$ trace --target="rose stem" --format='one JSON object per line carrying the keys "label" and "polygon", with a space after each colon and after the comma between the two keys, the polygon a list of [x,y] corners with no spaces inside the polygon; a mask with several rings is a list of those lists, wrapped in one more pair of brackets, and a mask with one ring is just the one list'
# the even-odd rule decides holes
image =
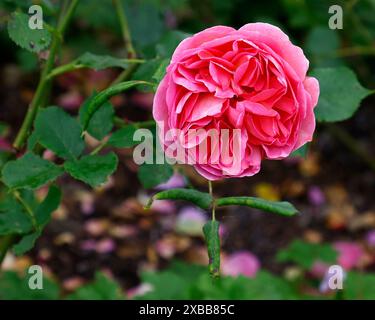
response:
{"label": "rose stem", "polygon": [[[213,188],[212,183],[209,179],[208,181],[208,185],[209,193],[213,199]],[[213,201],[212,208],[212,220],[214,221],[216,220],[215,211],[215,201]]]}
{"label": "rose stem", "polygon": [[78,3],[78,0],[72,0],[69,6],[66,11],[66,14],[59,18],[57,28],[54,32],[51,47],[49,53],[48,58],[43,68],[39,82],[34,96],[30,104],[29,108],[19,131],[17,135],[13,144],[13,147],[18,150],[18,149],[22,148],[28,136],[30,130],[32,126],[38,110],[40,106],[44,99],[45,94],[47,94],[45,89],[49,87],[50,82],[47,78],[49,74],[53,67],[55,61],[55,57],[59,47],[60,41],[64,33],[76,7]]}
{"label": "rose stem", "polygon": [[[125,46],[127,53],[127,58],[132,59],[136,59],[137,55],[133,45],[129,27],[124,8],[122,2],[119,0],[113,0],[113,4],[117,13],[117,14],[121,28],[122,35],[124,40]],[[138,67],[138,63],[132,63],[127,69],[120,73],[118,77],[112,82],[112,85],[119,83],[128,79],[136,69]]]}
{"label": "rose stem", "polygon": [[[30,104],[29,108],[19,131],[14,141],[13,146],[17,150],[23,147],[33,123],[38,110],[41,104],[45,102],[46,89],[50,87],[50,81],[46,78],[52,69],[55,61],[55,57],[59,47],[60,42],[68,25],[78,3],[78,0],[72,0],[66,10],[60,10],[61,14],[58,20],[57,28],[54,33],[51,46],[47,60],[43,68],[39,82],[34,96]],[[15,235],[7,235],[0,239],[0,268],[7,251],[12,246],[16,239]]]}

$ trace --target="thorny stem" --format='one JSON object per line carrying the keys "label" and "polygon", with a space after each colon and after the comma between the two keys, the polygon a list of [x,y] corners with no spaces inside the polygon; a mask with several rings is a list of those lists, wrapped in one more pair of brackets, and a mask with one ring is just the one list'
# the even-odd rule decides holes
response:
{"label": "thorny stem", "polygon": [[[113,0],[113,4],[117,13],[117,14],[121,28],[122,35],[124,40],[128,58],[131,59],[136,59],[137,55],[132,42],[130,31],[124,8],[120,0]],[[130,65],[127,69],[120,73],[118,77],[113,81],[112,85],[117,84],[129,78],[136,69],[139,66],[135,63]]]}
{"label": "thorny stem", "polygon": [[136,57],[136,52],[133,45],[130,33],[128,22],[126,17],[124,8],[120,0],[113,0],[113,4],[117,13],[121,28],[121,30],[125,44],[125,47],[127,51],[128,57],[130,59],[135,59]]}
{"label": "thorny stem", "polygon": [[151,128],[155,126],[156,124],[157,123],[153,120],[144,121],[140,122],[128,122],[119,117],[115,117],[114,120],[115,125],[119,127],[123,127],[129,125],[133,125],[136,127],[141,129],[146,128]]}
{"label": "thorny stem", "polygon": [[37,113],[40,106],[43,101],[46,90],[50,85],[48,78],[48,76],[53,67],[55,61],[55,57],[58,50],[61,39],[64,33],[76,7],[78,3],[78,0],[72,0],[69,5],[66,11],[66,14],[59,18],[57,28],[54,33],[52,42],[47,60],[42,71],[40,79],[34,96],[28,110],[20,129],[14,141],[13,146],[16,150],[22,148],[28,136],[30,130],[32,126]]}
{"label": "thorny stem", "polygon": [[[68,6],[68,1],[65,1],[63,8],[60,12],[60,16],[58,20],[57,27],[54,32],[48,58],[43,68],[37,88],[33,98],[29,106],[27,113],[16,137],[13,143],[13,147],[18,150],[22,148],[25,143],[39,108],[46,103],[45,96],[48,92],[46,91],[50,90],[51,84],[47,78],[54,65],[56,55],[61,41],[65,31],[78,4],[78,0],[71,0]],[[0,239],[0,267],[8,250],[17,239],[16,235],[8,235]]]}
{"label": "thorny stem", "polygon": [[99,153],[106,145],[107,141],[105,138],[95,149],[92,149],[94,150],[90,152],[90,155],[95,155]]}
{"label": "thorny stem", "polygon": [[[209,179],[208,181],[208,185],[209,193],[214,200],[213,193],[213,188],[212,183]],[[212,220],[214,221],[216,220],[215,211],[216,207],[215,209],[215,201],[213,201],[212,208]]]}
{"label": "thorny stem", "polygon": [[[83,64],[80,64],[75,61],[72,62],[55,68],[49,73],[48,78],[48,80],[65,73],[77,70],[84,68],[87,68],[87,66]],[[145,60],[139,59],[124,59],[121,61],[131,64],[141,64],[145,62]]]}

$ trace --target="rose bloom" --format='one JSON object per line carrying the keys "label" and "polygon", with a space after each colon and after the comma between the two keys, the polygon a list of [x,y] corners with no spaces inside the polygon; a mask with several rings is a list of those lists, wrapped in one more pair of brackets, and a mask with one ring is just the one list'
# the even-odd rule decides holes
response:
{"label": "rose bloom", "polygon": [[[251,176],[259,172],[262,159],[282,159],[307,142],[311,141],[315,127],[315,119],[313,110],[317,103],[319,94],[319,85],[317,79],[306,76],[309,64],[301,49],[291,43],[287,35],[278,28],[267,23],[252,23],[244,26],[238,30],[224,26],[212,27],[182,41],[175,50],[165,76],[161,82],[154,97],[153,114],[158,126],[159,138],[167,157],[192,164],[200,174],[210,180],[232,177]],[[213,139],[208,132],[213,129],[221,133]],[[175,145],[184,152],[176,154]],[[224,137],[222,129],[226,129],[230,133]],[[188,132],[198,130],[193,136]]]}

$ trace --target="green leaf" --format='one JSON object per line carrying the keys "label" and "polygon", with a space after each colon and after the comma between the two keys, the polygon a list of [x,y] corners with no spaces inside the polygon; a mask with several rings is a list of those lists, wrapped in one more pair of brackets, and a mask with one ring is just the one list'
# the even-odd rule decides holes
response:
{"label": "green leaf", "polygon": [[192,35],[193,34],[191,34],[176,30],[172,30],[167,32],[157,44],[156,47],[156,51],[158,56],[164,58],[168,58],[169,61],[172,56],[172,55],[176,48],[183,40]]}
{"label": "green leaf", "polygon": [[158,41],[164,33],[166,29],[162,12],[162,8],[155,3],[148,1],[134,1],[129,4],[126,8],[126,12],[130,30],[133,40],[137,46],[144,47],[148,45],[152,45],[158,42]]}
{"label": "green leaf", "polygon": [[32,151],[36,146],[39,140],[39,138],[35,131],[33,131],[28,138],[27,143],[27,149],[28,151]]}
{"label": "green leaf", "polygon": [[220,274],[220,248],[219,225],[219,221],[213,220],[208,222],[204,225],[203,230],[207,247],[209,260],[209,268],[210,274],[214,277],[218,277]]}
{"label": "green leaf", "polygon": [[317,244],[309,243],[299,240],[295,240],[286,248],[280,251],[277,256],[277,260],[280,262],[293,262],[302,267],[306,269],[310,269],[313,266],[314,262],[319,261],[334,264],[337,258],[337,253],[330,245],[326,244]]}
{"label": "green leaf", "polygon": [[135,73],[133,74],[132,79],[137,80],[144,80],[150,82],[156,82],[151,86],[147,86],[143,85],[139,86],[139,89],[146,92],[155,91],[159,82],[161,81],[166,71],[166,67],[167,67],[169,63],[169,59],[163,58],[158,57],[147,61],[141,65],[137,69]]}
{"label": "green leaf", "polygon": [[338,50],[340,46],[340,41],[339,34],[337,30],[333,30],[324,26],[314,26],[308,34],[305,43],[305,49],[310,60],[314,66],[325,67],[334,67],[342,64],[342,61],[337,57],[336,50]]}
{"label": "green leaf", "polygon": [[107,145],[109,145],[118,148],[129,148],[134,146],[140,143],[140,141],[134,141],[133,137],[135,132],[138,128],[134,125],[128,125],[114,132],[109,139],[107,143]]}
{"label": "green leaf", "polygon": [[99,70],[116,67],[125,69],[129,66],[129,62],[134,63],[142,63],[142,60],[138,60],[132,59],[133,60],[116,58],[108,55],[99,55],[93,54],[89,52],[86,52],[78,58],[68,64],[62,65],[53,69],[48,76],[49,78],[57,76],[67,72],[69,72],[83,68],[90,68],[95,70]]}
{"label": "green leaf", "polygon": [[350,300],[356,300],[354,299],[363,300],[375,300],[375,273],[364,273],[352,271],[348,273],[343,286],[343,295],[345,299]]}
{"label": "green leaf", "polygon": [[296,150],[291,154],[290,153],[290,157],[297,157],[306,158],[308,151],[309,147],[309,143],[307,143],[305,144]]}
{"label": "green leaf", "polygon": [[359,108],[361,100],[372,93],[371,91],[363,87],[358,81],[354,72],[345,67],[339,67],[337,68],[322,68],[316,69],[312,72],[312,76],[316,77],[319,81],[320,89],[320,94],[318,104],[314,110],[317,120],[323,122],[333,122],[345,120],[351,117],[356,111]]}
{"label": "green leaf", "polygon": [[35,122],[35,133],[39,139],[39,143],[45,147],[52,150],[57,155],[62,158],[69,159],[74,159],[81,155],[85,145],[83,140],[81,137],[81,129],[78,122],[59,107],[52,106],[40,111],[37,116]]}
{"label": "green leaf", "polygon": [[35,189],[57,178],[63,173],[63,169],[49,161],[43,159],[36,155],[31,153],[28,153],[14,161],[9,161],[4,167],[2,171],[2,180],[10,189],[27,188]]}
{"label": "green leaf", "polygon": [[73,293],[66,298],[72,300],[121,300],[126,299],[119,284],[112,279],[111,279],[103,273],[97,272],[95,276],[94,282],[93,282],[78,289]]}
{"label": "green leaf", "polygon": [[[99,140],[103,139],[113,128],[114,110],[112,104],[108,101],[103,103],[102,107],[95,112],[91,118],[87,127],[87,132],[94,137]],[[80,117],[81,125],[82,123],[89,106],[98,94],[95,91],[85,102],[80,109],[79,113]]]}
{"label": "green leaf", "polygon": [[2,169],[4,165],[8,162],[11,157],[12,154],[10,152],[4,151],[0,151],[0,170]]}
{"label": "green leaf", "polygon": [[24,235],[18,243],[13,246],[13,252],[17,255],[21,255],[32,249],[34,246],[36,241],[40,236],[45,225],[50,221],[52,212],[58,208],[61,198],[61,193],[59,189],[55,186],[51,186],[47,195],[43,201],[36,207],[34,214],[38,226],[38,230],[33,232],[29,234]]}
{"label": "green leaf", "polygon": [[208,209],[211,207],[213,200],[212,196],[210,194],[198,191],[193,189],[176,188],[160,192],[154,195],[150,200],[147,206],[147,208],[151,207],[153,200],[183,200],[188,201],[203,209]]}
{"label": "green leaf", "polygon": [[17,64],[21,69],[23,72],[27,73],[32,72],[38,69],[38,56],[34,53],[24,50],[20,48],[16,53],[17,63]]}
{"label": "green leaf", "polygon": [[71,63],[73,64],[77,67],[84,67],[91,68],[95,70],[99,70],[113,67],[117,67],[125,69],[128,67],[128,61],[127,59],[123,59],[117,58],[107,55],[98,55],[88,52],[86,52],[81,56]]}
{"label": "green leaf", "polygon": [[138,173],[138,177],[144,188],[148,189],[156,186],[167,181],[172,177],[173,173],[173,167],[167,163],[161,164],[149,164],[143,163],[139,168]]}
{"label": "green leaf", "polygon": [[193,287],[196,283],[197,279],[202,275],[207,275],[207,271],[206,267],[199,265],[189,264],[179,261],[172,261],[167,270],[152,272],[143,272],[141,275],[142,282],[150,284],[152,287],[152,291],[142,295],[143,296],[137,296],[136,299],[144,300],[149,299],[189,299],[194,298],[191,294]]}
{"label": "green leaf", "polygon": [[12,196],[7,196],[0,204],[0,235],[15,234],[20,234],[29,233],[33,228],[32,222],[27,213],[22,205],[15,200]]}
{"label": "green leaf", "polygon": [[192,280],[190,283],[187,280],[180,276],[168,271],[161,272],[146,272],[141,275],[143,282],[152,285],[152,291],[140,296],[137,296],[136,299],[141,300],[157,300],[159,299],[164,300],[185,299],[189,299],[189,293],[190,287],[193,282]]}
{"label": "green leaf", "polygon": [[35,216],[37,223],[39,227],[43,227],[49,222],[51,218],[51,214],[57,209],[60,203],[61,199],[61,192],[59,188],[55,186],[51,186],[49,189],[48,193],[44,200],[39,204],[35,211]]}
{"label": "green leaf", "polygon": [[287,216],[291,216],[297,214],[298,210],[289,202],[270,201],[259,198],[251,197],[228,197],[224,198],[220,198],[216,200],[216,206],[218,207],[232,205],[246,206],[258,209],[264,211],[278,214]]}
{"label": "green leaf", "polygon": [[166,69],[169,64],[170,59],[163,59],[160,63],[160,64],[155,72],[152,77],[152,81],[153,79],[157,84],[161,82],[166,73]]}
{"label": "green leaf", "polygon": [[266,271],[261,270],[257,272],[256,277],[250,278],[241,275],[234,277],[222,276],[214,281],[206,275],[201,275],[195,282],[195,287],[189,290],[195,294],[191,298],[195,299],[220,300],[224,299],[231,300],[274,300],[297,299],[298,297],[290,284],[282,278],[274,275]]}
{"label": "green leaf", "polygon": [[91,155],[85,156],[78,160],[66,161],[64,165],[65,170],[73,177],[86,183],[94,187],[106,182],[108,176],[112,174],[116,170],[118,162],[117,156],[112,152],[104,156],[100,155]]}
{"label": "green leaf", "polygon": [[204,300],[217,299],[224,300],[236,299],[240,300],[273,299],[297,299],[296,293],[292,286],[282,278],[271,274],[265,271],[258,271],[254,278],[250,278],[242,276],[231,277],[222,275],[214,281],[207,273],[206,268],[196,265],[189,264],[182,262],[173,262],[166,270],[153,272],[146,272],[141,274],[142,283],[151,284],[152,290],[141,296],[135,298],[141,300],[158,299],[185,299]]}
{"label": "green leaf", "polygon": [[47,278],[43,277],[43,290],[31,290],[28,284],[29,280],[32,275],[23,275],[21,278],[16,272],[8,271],[0,274],[0,300],[55,300],[59,298],[60,290],[57,284]]}
{"label": "green leaf", "polygon": [[40,237],[41,233],[42,232],[39,231],[28,234],[22,237],[20,241],[12,247],[12,249],[15,255],[19,256],[24,254],[33,248],[37,239]]}
{"label": "green leaf", "polygon": [[51,41],[51,35],[45,25],[43,29],[33,29],[29,28],[29,16],[26,14],[20,12],[16,12],[11,15],[11,19],[8,23],[8,33],[10,37],[17,45],[32,52],[38,52],[47,48]]}
{"label": "green leaf", "polygon": [[149,84],[144,81],[127,81],[125,82],[119,83],[108,88],[104,90],[97,94],[87,106],[84,113],[82,113],[81,122],[84,131],[88,126],[91,119],[96,111],[107,101],[112,97],[128,89],[137,85],[144,84]]}

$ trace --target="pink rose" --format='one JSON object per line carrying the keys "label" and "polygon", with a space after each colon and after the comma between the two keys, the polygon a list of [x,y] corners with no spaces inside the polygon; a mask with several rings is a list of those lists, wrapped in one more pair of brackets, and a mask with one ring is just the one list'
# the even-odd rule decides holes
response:
{"label": "pink rose", "polygon": [[[213,180],[228,177],[250,176],[259,172],[262,159],[282,159],[307,142],[312,140],[315,124],[313,109],[317,103],[319,94],[319,85],[317,79],[306,76],[309,64],[301,49],[291,43],[288,37],[277,27],[264,23],[248,24],[237,30],[230,27],[218,26],[207,29],[181,42],[174,53],[166,74],[159,86],[154,99],[153,114],[158,126],[159,137],[167,157],[186,163],[193,164],[198,172],[208,179]],[[219,132],[219,136],[213,137],[208,133],[212,130]],[[176,151],[176,146],[183,150],[183,154]],[[230,132],[227,137],[223,133],[225,129]],[[193,130],[199,130],[193,135],[188,134]]]}

